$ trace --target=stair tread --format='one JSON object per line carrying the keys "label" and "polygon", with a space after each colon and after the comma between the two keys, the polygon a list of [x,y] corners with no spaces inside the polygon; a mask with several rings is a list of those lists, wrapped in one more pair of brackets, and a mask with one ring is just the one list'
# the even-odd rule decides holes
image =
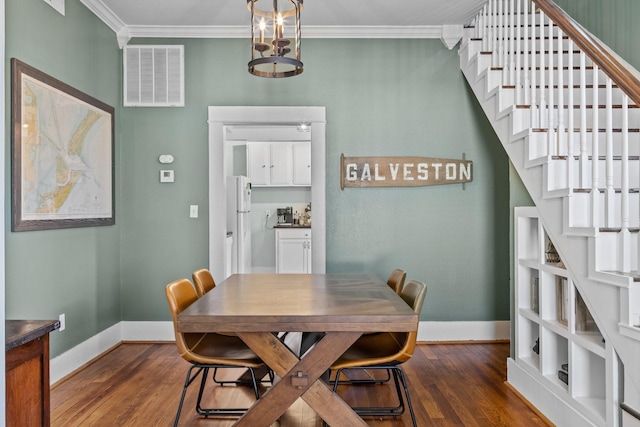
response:
{"label": "stair tread", "polygon": [[[602,272],[607,273],[614,274],[626,277],[628,277],[632,278],[634,282],[640,282],[640,272],[638,271],[624,272],[617,270],[602,270]],[[600,229],[601,232],[607,232],[610,230],[606,229]]]}
{"label": "stair tread", "polygon": [[[531,128],[531,132],[547,132],[550,128]],[[636,133],[640,132],[640,128],[628,128],[628,132],[632,133]],[[614,128],[611,130],[615,133],[623,132],[621,128]],[[598,132],[602,132],[603,133],[607,132],[607,128],[598,128]],[[579,128],[574,128],[573,133],[578,133],[582,130]],[[593,128],[586,128],[586,132],[590,133],[593,132]],[[568,132],[570,130],[565,127],[564,132]],[[530,107],[525,105],[521,108],[529,108]],[[554,128],[553,129],[556,133],[558,130]],[[517,108],[520,108],[518,105]]]}
{"label": "stair tread", "polygon": [[[554,160],[565,160],[567,157],[567,155],[554,155],[550,157]],[[640,156],[638,155],[630,155],[626,157],[629,160],[640,160]],[[622,160],[622,156],[618,155],[611,156],[615,161]],[[600,160],[606,160],[606,156],[598,156],[599,161]],[[575,160],[576,159],[580,159],[578,155],[574,155]],[[592,156],[589,156],[589,160],[592,160]]]}
{"label": "stair tread", "polygon": [[[573,187],[572,192],[578,194],[590,194],[593,190],[589,188],[574,188]],[[630,188],[628,193],[631,194],[636,194],[640,193],[640,189],[636,188]],[[618,194],[622,192],[620,188],[614,188],[614,193]],[[607,189],[603,188],[598,188],[599,193],[605,193]]]}

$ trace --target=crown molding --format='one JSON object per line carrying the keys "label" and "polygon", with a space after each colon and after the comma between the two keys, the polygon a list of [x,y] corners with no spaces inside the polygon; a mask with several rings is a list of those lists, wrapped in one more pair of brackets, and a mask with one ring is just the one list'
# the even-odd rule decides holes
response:
{"label": "crown molding", "polygon": [[[441,38],[443,33],[443,26],[303,26],[302,33],[302,38],[388,38],[392,39],[413,38]],[[130,37],[151,38],[243,38],[248,37],[249,31],[248,26],[140,26],[132,25],[126,27]]]}
{"label": "crown molding", "polygon": [[[247,38],[249,33],[248,25],[236,26],[173,26],[151,25],[127,25],[100,0],[80,0],[86,7],[115,32],[121,49],[132,38]],[[462,33],[462,25],[410,26],[314,26],[308,25],[302,27],[302,38],[307,39],[316,38],[323,39],[441,39],[449,49],[460,40]]]}
{"label": "crown molding", "polygon": [[116,15],[100,0],[79,0],[85,6],[117,34],[121,33],[124,29],[126,32],[126,24]]}

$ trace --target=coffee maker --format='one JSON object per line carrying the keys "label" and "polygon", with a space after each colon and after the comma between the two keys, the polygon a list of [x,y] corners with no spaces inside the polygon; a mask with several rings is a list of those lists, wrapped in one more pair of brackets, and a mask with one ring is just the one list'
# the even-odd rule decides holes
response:
{"label": "coffee maker", "polygon": [[287,207],[283,208],[278,208],[277,211],[277,220],[279,225],[284,225],[282,224],[291,225],[293,224],[293,214],[292,207]]}

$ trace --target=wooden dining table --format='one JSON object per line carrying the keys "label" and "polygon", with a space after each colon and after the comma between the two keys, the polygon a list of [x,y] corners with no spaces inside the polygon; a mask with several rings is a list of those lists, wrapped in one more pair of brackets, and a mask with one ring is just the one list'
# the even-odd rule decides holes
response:
{"label": "wooden dining table", "polygon": [[[221,332],[237,334],[281,379],[268,389],[234,425],[251,427],[272,425],[300,396],[330,426],[363,426],[367,425],[321,378],[331,365],[365,332],[408,332],[417,330],[418,316],[385,282],[372,275],[278,274],[237,274],[229,277],[192,304],[178,316],[178,328],[180,332]],[[282,332],[307,332],[320,333],[321,338],[301,357],[293,352],[274,334]]]}

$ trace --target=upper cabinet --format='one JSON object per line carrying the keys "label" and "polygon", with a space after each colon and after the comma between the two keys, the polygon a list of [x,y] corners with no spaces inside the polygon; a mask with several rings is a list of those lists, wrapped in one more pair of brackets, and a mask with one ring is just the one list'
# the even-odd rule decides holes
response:
{"label": "upper cabinet", "polygon": [[311,186],[311,148],[309,142],[247,142],[247,173],[253,186]]}
{"label": "upper cabinet", "polygon": [[292,180],[293,185],[298,185],[311,186],[311,143],[292,143],[293,164],[292,173],[293,171]]}

